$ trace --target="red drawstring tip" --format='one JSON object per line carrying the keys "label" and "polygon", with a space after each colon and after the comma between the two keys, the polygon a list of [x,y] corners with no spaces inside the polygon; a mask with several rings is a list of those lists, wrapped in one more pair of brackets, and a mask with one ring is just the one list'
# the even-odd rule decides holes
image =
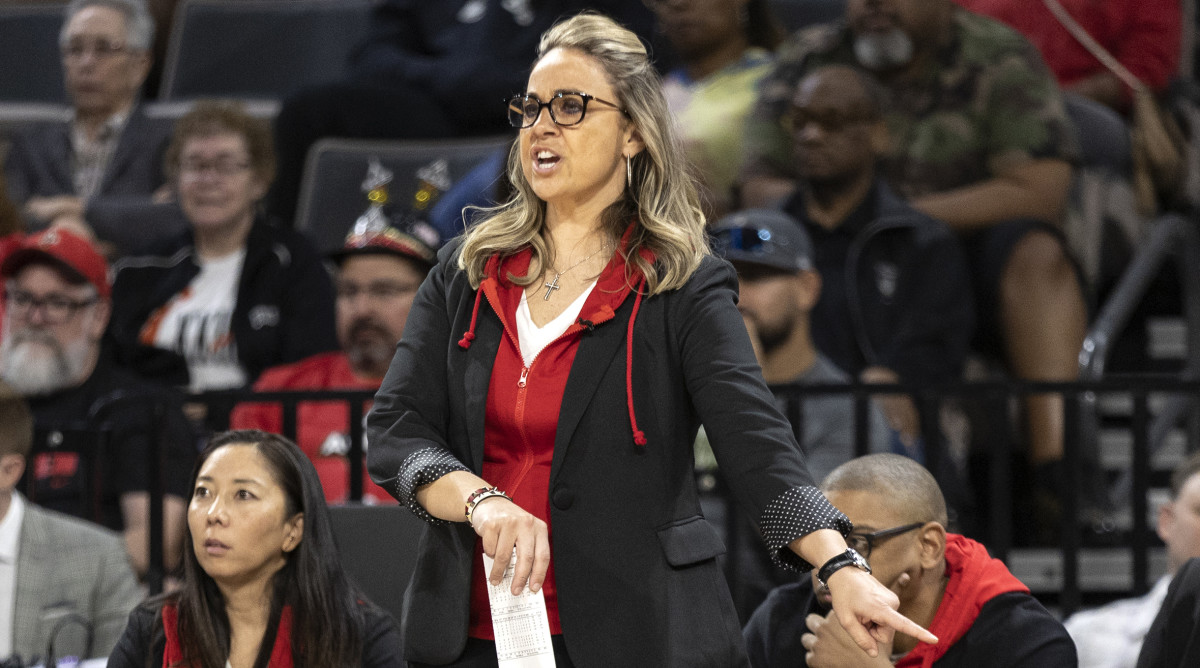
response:
{"label": "red drawstring tip", "polygon": [[645,436],[643,431],[638,430],[633,433],[635,444],[639,446],[644,446],[647,444],[647,440]]}
{"label": "red drawstring tip", "polygon": [[464,349],[469,349],[472,341],[475,339],[475,335],[473,332],[467,331],[462,338],[458,343],[459,346]]}

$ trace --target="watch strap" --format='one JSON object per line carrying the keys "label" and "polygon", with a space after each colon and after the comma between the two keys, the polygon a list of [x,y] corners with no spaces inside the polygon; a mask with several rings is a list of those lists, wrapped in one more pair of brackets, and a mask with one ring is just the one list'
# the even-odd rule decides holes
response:
{"label": "watch strap", "polygon": [[870,574],[871,570],[864,558],[859,553],[852,549],[847,549],[846,551],[829,559],[818,571],[817,578],[821,585],[827,587],[827,583],[832,574],[841,569],[848,566],[853,566],[861,569]]}

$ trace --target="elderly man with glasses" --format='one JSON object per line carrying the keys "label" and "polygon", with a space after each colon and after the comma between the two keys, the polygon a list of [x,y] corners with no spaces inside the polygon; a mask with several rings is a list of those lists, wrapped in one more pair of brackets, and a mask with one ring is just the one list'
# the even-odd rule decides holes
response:
{"label": "elderly man with glasses", "polygon": [[947,530],[947,511],[942,493],[931,474],[911,459],[889,453],[856,458],[834,470],[823,482],[820,490],[855,523],[847,542],[866,559],[874,576],[899,596],[901,613],[930,629],[940,639],[937,644],[923,645],[901,634],[873,660],[852,652],[854,643],[829,610],[829,595],[817,572],[809,581],[785,585],[773,591],[743,631],[753,668],[789,667],[830,668],[885,666],[936,668],[1019,666],[1070,668],[1077,665],[1075,646],[1064,628],[983,545]]}
{"label": "elderly man with glasses", "polygon": [[[0,348],[0,378],[28,400],[36,428],[55,446],[75,434],[106,434],[102,446],[93,440],[89,445],[107,448],[89,458],[70,452],[33,454],[28,463],[33,486],[31,499],[51,509],[91,519],[124,534],[126,548],[137,573],[145,575],[149,568],[150,481],[148,468],[156,441],[164,450],[165,502],[163,506],[165,566],[178,564],[190,470],[196,454],[195,439],[171,393],[152,387],[107,360],[101,344],[111,309],[107,263],[89,242],[65,230],[51,229],[30,237],[0,265],[0,275],[5,279],[3,338]],[[153,419],[152,402],[164,406],[161,424]]]}
{"label": "elderly man with glasses", "polygon": [[70,120],[39,123],[14,134],[4,167],[9,197],[21,207],[28,226],[36,229],[50,225],[69,225],[72,230],[113,242],[121,249],[137,241],[122,211],[136,204],[150,204],[153,196],[165,186],[163,157],[170,130],[169,124],[156,124],[147,119],[138,103],[141,87],[150,69],[154,24],[143,0],[73,0],[67,7],[59,41],[62,56],[63,76],[73,113]]}

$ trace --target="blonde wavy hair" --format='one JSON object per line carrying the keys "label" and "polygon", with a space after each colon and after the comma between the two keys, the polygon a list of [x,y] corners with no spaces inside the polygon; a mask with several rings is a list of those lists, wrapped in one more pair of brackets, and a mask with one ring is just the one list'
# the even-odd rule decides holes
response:
{"label": "blonde wavy hair", "polygon": [[[554,49],[573,49],[592,57],[601,65],[616,93],[618,104],[624,107],[644,142],[644,150],[632,159],[632,186],[602,213],[602,227],[611,241],[619,239],[631,221],[637,221],[627,246],[622,251],[627,269],[627,280],[636,284],[635,271],[646,277],[647,296],[681,287],[698,267],[704,256],[710,253],[698,192],[664,97],[659,76],[650,63],[646,49],[636,35],[605,16],[589,12],[561,21],[542,35],[538,50],[538,60]],[[477,288],[484,277],[486,263],[492,255],[508,256],[528,246],[533,250],[528,274],[509,277],[519,285],[529,285],[541,278],[551,253],[541,234],[545,223],[545,203],[537,197],[523,173],[518,139],[509,151],[507,170],[515,194],[499,206],[475,210],[478,220],[466,234],[457,264],[466,271],[472,286]],[[652,265],[639,255],[641,248],[652,251],[656,259]]]}

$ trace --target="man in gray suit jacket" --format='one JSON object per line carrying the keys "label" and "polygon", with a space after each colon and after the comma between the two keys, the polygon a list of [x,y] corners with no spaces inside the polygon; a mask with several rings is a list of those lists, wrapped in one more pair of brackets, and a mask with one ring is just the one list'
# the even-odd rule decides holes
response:
{"label": "man in gray suit jacket", "polygon": [[73,112],[70,120],[35,124],[15,134],[4,166],[9,198],[20,206],[29,227],[36,229],[51,225],[68,225],[74,230],[115,244],[120,251],[138,251],[145,226],[129,225],[127,219],[143,211],[155,212],[138,218],[164,217],[171,226],[164,233],[178,232],[184,223],[171,207],[153,205],[156,192],[165,198],[164,154],[172,125],[147,118],[137,100],[152,60],[149,50],[155,27],[143,0],[74,0],[68,5],[60,40],[64,77]]}
{"label": "man in gray suit jacket", "polygon": [[120,537],[101,527],[41,508],[25,500],[15,489],[23,472],[32,441],[32,417],[23,400],[9,388],[0,385],[0,658],[17,655],[27,662],[44,659],[52,642],[55,656],[106,657],[122,633],[128,614],[142,598]]}

